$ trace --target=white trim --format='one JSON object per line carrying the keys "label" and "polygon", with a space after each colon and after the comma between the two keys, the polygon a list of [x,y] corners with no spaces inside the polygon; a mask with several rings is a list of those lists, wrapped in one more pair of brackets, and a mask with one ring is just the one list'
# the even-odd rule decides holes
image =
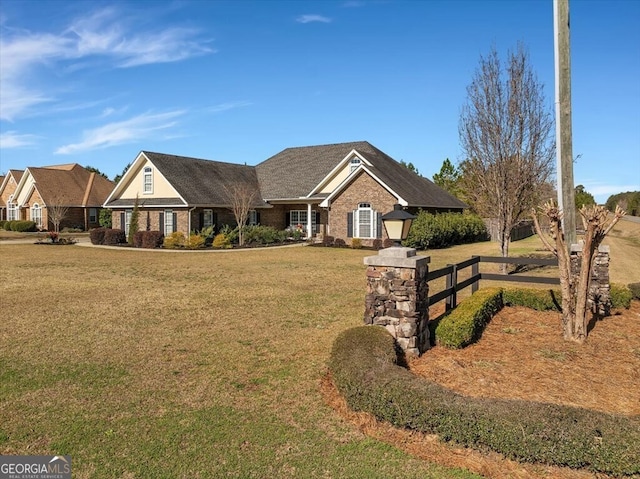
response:
{"label": "white trim", "polygon": [[367,167],[362,164],[339,185],[334,190],[331,194],[320,203],[320,207],[328,208],[331,204],[331,200],[359,175],[361,171],[365,172],[370,176],[393,196],[397,199],[397,202],[404,206],[409,206],[408,202],[405,200],[390,187],[381,180]]}
{"label": "white trim", "polygon": [[[311,197],[313,194],[322,189],[322,188],[326,183],[330,182],[333,177],[339,172],[343,170],[354,156],[360,159],[362,164],[372,166],[372,164],[361,154],[357,150],[353,149],[317,184],[307,196],[307,198]],[[349,175],[354,172],[350,172]]]}

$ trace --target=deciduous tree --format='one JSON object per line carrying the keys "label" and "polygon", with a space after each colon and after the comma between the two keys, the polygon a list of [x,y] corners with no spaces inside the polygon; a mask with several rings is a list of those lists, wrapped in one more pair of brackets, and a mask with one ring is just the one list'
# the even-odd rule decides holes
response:
{"label": "deciduous tree", "polygon": [[539,195],[540,186],[548,181],[553,172],[555,149],[553,138],[554,124],[550,106],[546,101],[542,85],[532,70],[527,51],[520,45],[515,53],[509,52],[506,66],[502,64],[494,48],[487,57],[481,57],[479,67],[467,89],[468,99],[462,110],[459,125],[460,140],[467,159],[461,163],[461,185],[467,202],[482,216],[497,218],[502,256],[508,256],[511,229],[528,216],[529,209],[540,203]]}
{"label": "deciduous tree", "polygon": [[47,206],[47,214],[48,220],[53,224],[55,232],[59,232],[61,222],[65,219],[68,213],[69,209],[69,205],[67,199],[62,195],[55,195],[49,199]]}
{"label": "deciduous tree", "polygon": [[249,217],[249,213],[254,206],[258,197],[258,191],[250,185],[245,183],[233,183],[224,187],[226,197],[229,204],[229,208],[232,212],[238,226],[238,241],[240,246],[244,245],[244,233],[243,228]]}
{"label": "deciduous tree", "polygon": [[625,213],[618,205],[613,216],[609,216],[607,211],[604,207],[597,205],[583,206],[579,211],[585,231],[582,246],[582,254],[579,274],[572,274],[570,258],[562,226],[562,212],[552,200],[544,204],[541,209],[542,213],[549,220],[551,241],[542,233],[538,218],[538,213],[533,209],[532,214],[536,231],[546,248],[552,252],[558,258],[558,262],[562,299],[562,312],[563,334],[564,339],[581,343],[586,340],[588,333],[587,307],[592,266],[600,244],[613,227]]}

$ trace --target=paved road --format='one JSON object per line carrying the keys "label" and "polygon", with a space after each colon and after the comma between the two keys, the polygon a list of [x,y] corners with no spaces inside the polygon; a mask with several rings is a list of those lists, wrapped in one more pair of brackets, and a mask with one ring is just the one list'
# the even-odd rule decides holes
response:
{"label": "paved road", "polygon": [[640,217],[627,215],[621,218],[623,220],[630,221],[636,223],[640,223]]}

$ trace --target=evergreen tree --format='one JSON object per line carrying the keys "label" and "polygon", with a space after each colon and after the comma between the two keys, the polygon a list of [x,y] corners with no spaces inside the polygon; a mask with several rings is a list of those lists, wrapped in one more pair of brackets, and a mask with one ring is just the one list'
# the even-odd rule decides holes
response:
{"label": "evergreen tree", "polygon": [[135,244],[134,243],[134,235],[138,232],[139,228],[139,202],[137,194],[134,204],[133,210],[131,216],[127,238],[127,242],[131,245]]}

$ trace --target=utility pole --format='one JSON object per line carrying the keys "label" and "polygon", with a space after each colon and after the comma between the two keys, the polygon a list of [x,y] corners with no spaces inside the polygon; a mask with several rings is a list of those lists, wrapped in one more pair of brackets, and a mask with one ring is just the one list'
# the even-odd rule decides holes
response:
{"label": "utility pole", "polygon": [[573,173],[572,138],[571,103],[570,42],[569,0],[553,0],[554,16],[555,73],[556,119],[557,178],[558,190],[558,204],[563,213],[563,228],[567,246],[570,250],[572,244],[576,244],[576,224],[575,197]]}

